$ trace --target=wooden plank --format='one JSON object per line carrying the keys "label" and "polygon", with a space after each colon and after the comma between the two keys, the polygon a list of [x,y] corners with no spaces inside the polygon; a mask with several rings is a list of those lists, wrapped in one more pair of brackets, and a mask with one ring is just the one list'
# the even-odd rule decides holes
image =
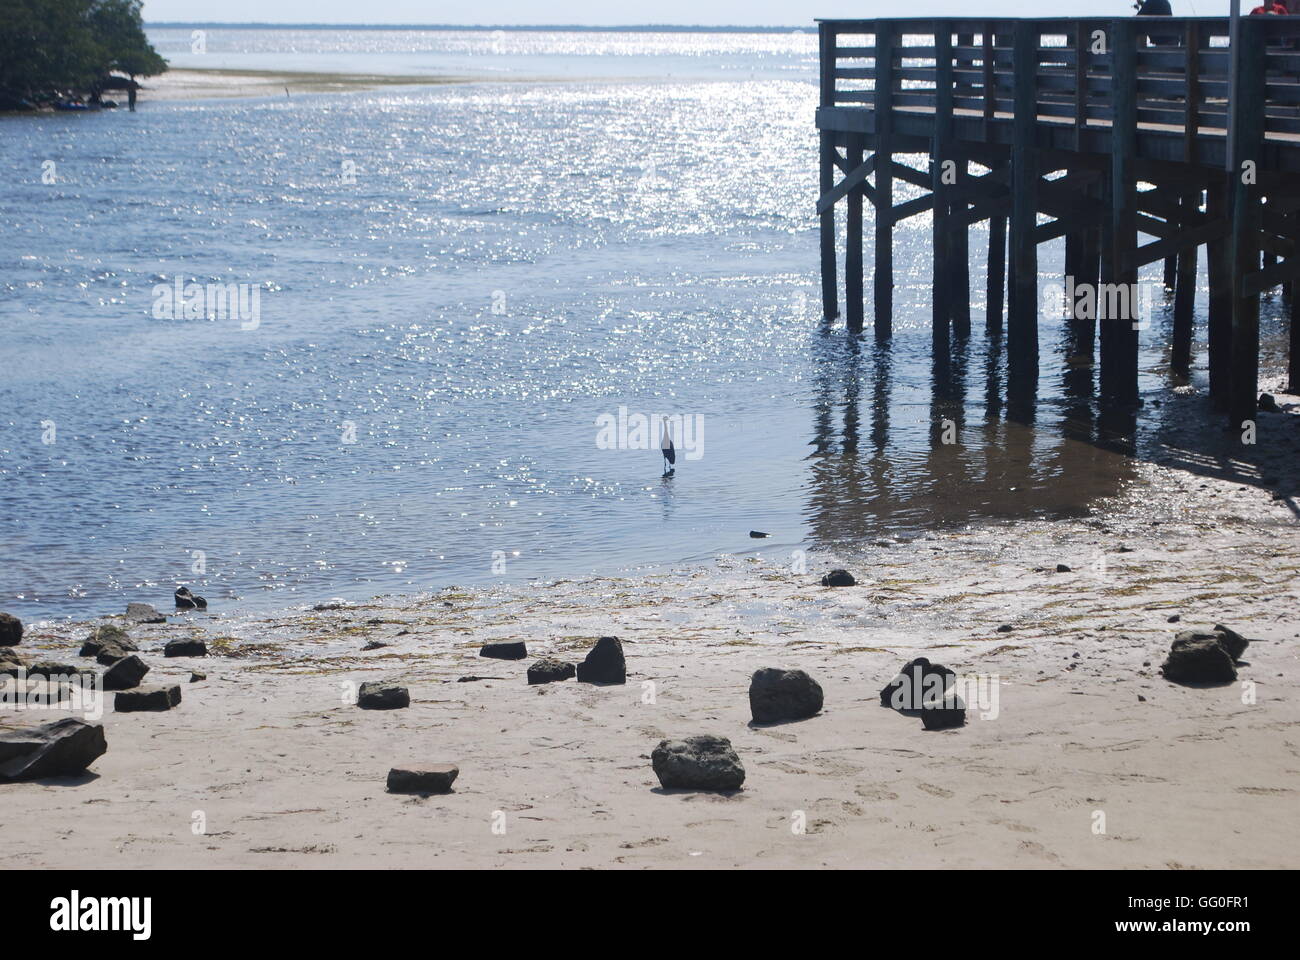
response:
{"label": "wooden plank", "polygon": [[[865,193],[875,203],[875,194],[865,182],[867,177],[874,171],[875,161],[874,154],[852,169],[850,173],[830,189],[824,192],[817,205],[817,213],[821,214],[830,209],[851,190],[857,189]],[[851,166],[851,162],[845,165]]]}

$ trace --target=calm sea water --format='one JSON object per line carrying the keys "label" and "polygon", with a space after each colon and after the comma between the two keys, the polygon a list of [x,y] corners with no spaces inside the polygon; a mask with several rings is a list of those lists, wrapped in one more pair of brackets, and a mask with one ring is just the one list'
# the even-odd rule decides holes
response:
{"label": "calm sea water", "polygon": [[[130,598],[166,603],[176,583],[189,583],[219,610],[256,609],[471,583],[631,570],[759,549],[768,557],[970,522],[1077,512],[1127,479],[1126,461],[1083,437],[1056,326],[1045,324],[1041,410],[1033,427],[1005,423],[986,385],[1002,368],[982,337],[982,232],[972,233],[975,334],[953,371],[936,379],[929,363],[929,220],[911,219],[899,230],[896,335],[888,351],[821,324],[817,272],[814,38],[790,34],[477,34],[374,31],[210,30],[196,55],[187,29],[154,33],[177,65],[509,78],[375,93],[182,103],[143,102],[139,112],[0,118],[0,333],[0,607],[25,617],[114,613]],[[679,458],[676,476],[662,480],[658,449],[601,449],[597,419],[620,412],[678,414],[701,424],[697,459]],[[260,310],[255,328],[246,316],[158,316],[159,288],[182,283],[256,285]],[[1162,389],[1163,302],[1144,359],[1144,388]],[[960,444],[935,447],[930,436],[941,417],[959,425]]]}

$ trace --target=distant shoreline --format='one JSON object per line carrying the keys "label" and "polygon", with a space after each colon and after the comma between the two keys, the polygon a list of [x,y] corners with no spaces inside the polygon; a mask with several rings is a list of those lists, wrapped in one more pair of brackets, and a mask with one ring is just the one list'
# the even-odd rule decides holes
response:
{"label": "distant shoreline", "polygon": [[633,33],[642,32],[665,33],[729,33],[782,34],[794,32],[816,34],[816,26],[707,26],[642,24],[636,25],[543,25],[389,24],[303,23],[254,23],[194,21],[147,22],[145,29],[221,28],[226,29],[418,31],[433,32],[518,32]]}
{"label": "distant shoreline", "polygon": [[167,73],[151,79],[141,90],[141,103],[210,99],[283,97],[288,87],[290,97],[293,93],[305,94],[364,91],[386,87],[436,85],[473,82],[473,78],[456,76],[359,74],[328,72],[303,72],[238,68],[216,68],[212,69],[172,68]]}

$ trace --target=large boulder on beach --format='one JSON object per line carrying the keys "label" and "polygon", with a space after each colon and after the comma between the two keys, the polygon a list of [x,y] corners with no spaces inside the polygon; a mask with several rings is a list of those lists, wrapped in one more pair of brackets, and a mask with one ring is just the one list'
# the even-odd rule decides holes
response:
{"label": "large boulder on beach", "polygon": [[51,679],[68,678],[76,678],[80,681],[93,681],[98,677],[95,670],[74,665],[52,661],[38,661],[25,666],[27,677]]}
{"label": "large boulder on beach", "polygon": [[132,651],[127,650],[114,643],[106,643],[101,645],[98,651],[95,655],[96,662],[104,666],[111,666],[121,660],[130,655]]}
{"label": "large boulder on beach", "polygon": [[1220,636],[1220,642],[1235,662],[1240,660],[1244,654],[1250,642],[1247,638],[1233,630],[1221,624],[1215,624],[1212,631]]}
{"label": "large boulder on beach", "polygon": [[956,673],[943,665],[931,663],[927,658],[920,657],[906,663],[897,676],[880,691],[880,704],[902,712],[917,711],[926,699],[943,695],[956,680]]}
{"label": "large boulder on beach", "polygon": [[837,568],[824,575],[820,581],[822,586],[829,587],[847,587],[856,585],[857,582],[854,576],[846,570]]}
{"label": "large boulder on beach", "polygon": [[164,649],[164,656],[168,658],[177,657],[202,657],[207,656],[208,652],[205,641],[197,638],[180,638],[168,642]]}
{"label": "large boulder on beach", "polygon": [[23,637],[23,625],[19,619],[7,613],[0,613],[0,647],[17,646]]}
{"label": "large boulder on beach", "polygon": [[126,630],[114,625],[102,625],[94,628],[84,641],[79,651],[79,656],[97,657],[103,647],[110,644],[128,652],[134,652],[138,650],[137,646],[130,638]]}
{"label": "large boulder on beach", "polygon": [[1221,641],[1220,635],[1216,633],[1201,633],[1186,631],[1178,635],[1173,642],[1168,656],[1161,669],[1165,679],[1180,683],[1223,683],[1235,681],[1237,674],[1232,657]]}
{"label": "large boulder on beach", "polygon": [[799,720],[814,716],[822,709],[824,700],[822,687],[804,671],[763,668],[753,673],[749,690],[749,701],[753,720],[759,723]]}
{"label": "large boulder on beach", "polygon": [[358,693],[357,706],[362,709],[375,710],[389,710],[407,708],[410,703],[409,691],[405,688],[392,683],[378,682],[368,682],[361,684]]}
{"label": "large boulder on beach", "polygon": [[107,750],[103,726],[72,718],[66,718],[36,727],[0,732],[0,782],[78,775]]}
{"label": "large boulder on beach", "polygon": [[492,641],[484,644],[480,650],[480,657],[508,660],[518,660],[525,659],[528,655],[525,641]]}
{"label": "large boulder on beach", "polygon": [[166,618],[150,604],[138,602],[132,602],[127,605],[126,612],[126,617],[133,621],[149,624],[160,624],[166,622]]}
{"label": "large boulder on beach", "polygon": [[105,690],[121,690],[130,689],[138,686],[150,669],[138,656],[131,654],[117,661],[103,675],[103,686]]}
{"label": "large boulder on beach", "polygon": [[596,644],[588,653],[583,663],[577,666],[576,675],[578,682],[600,684],[622,684],[626,682],[626,664],[621,640],[616,637],[600,637]]}
{"label": "large boulder on beach", "polygon": [[679,740],[662,740],[651,754],[653,769],[663,788],[711,791],[730,791],[740,789],[745,779],[745,769],[728,739],[712,735],[701,735]]}
{"label": "large boulder on beach", "polygon": [[186,587],[177,587],[174,596],[175,608],[184,610],[193,609],[206,610],[207,606],[207,602],[205,598],[195,595]]}
{"label": "large boulder on beach", "polygon": [[134,689],[117,692],[114,699],[114,708],[116,712],[158,712],[167,711],[180,704],[182,698],[180,685],[138,687]]}
{"label": "large boulder on beach", "polygon": [[931,696],[923,700],[919,711],[923,724],[925,730],[935,730],[961,726],[966,722],[966,704],[955,692],[950,691],[945,694]]}
{"label": "large boulder on beach", "polygon": [[400,768],[391,768],[387,778],[387,790],[394,793],[443,794],[451,792],[452,786],[459,774],[458,766],[447,763],[430,765],[416,769]]}
{"label": "large boulder on beach", "polygon": [[527,681],[529,685],[536,685],[562,681],[575,677],[576,673],[575,666],[570,663],[548,658],[543,658],[530,665],[527,671]]}

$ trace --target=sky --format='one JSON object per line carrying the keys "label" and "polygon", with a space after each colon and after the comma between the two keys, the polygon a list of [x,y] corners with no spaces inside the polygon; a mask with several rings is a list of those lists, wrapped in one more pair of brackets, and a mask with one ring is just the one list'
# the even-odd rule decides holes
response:
{"label": "sky", "polygon": [[[817,18],[870,18],[882,16],[1125,16],[1133,12],[1131,0],[1058,0],[1047,5],[1016,0],[927,0],[923,3],[889,3],[878,0],[660,0],[638,3],[613,3],[603,0],[368,0],[360,5],[353,0],[145,0],[144,11],[147,22],[227,22],[512,25],[547,24],[616,25],[653,23],[699,25],[809,25]],[[1172,0],[1175,15],[1225,16],[1228,0]]]}

